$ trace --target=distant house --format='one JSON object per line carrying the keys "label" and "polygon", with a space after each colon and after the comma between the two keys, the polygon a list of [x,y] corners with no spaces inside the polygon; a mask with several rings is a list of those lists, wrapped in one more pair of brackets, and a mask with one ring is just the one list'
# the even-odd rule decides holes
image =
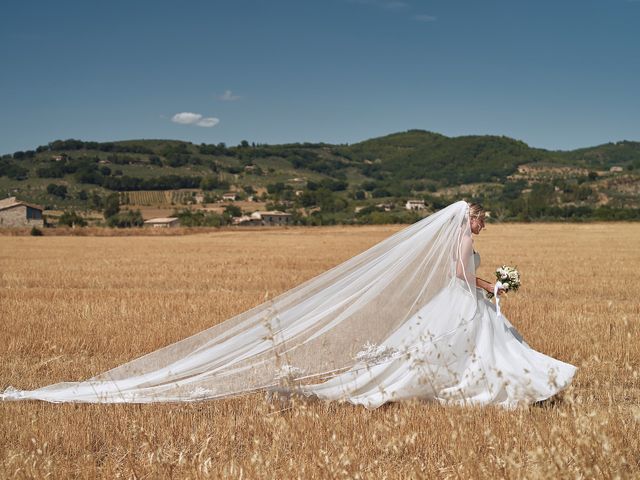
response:
{"label": "distant house", "polygon": [[263,225],[287,225],[291,223],[292,219],[292,214],[279,211],[264,211],[262,212],[254,212],[251,216],[254,218],[259,218],[262,222]]}
{"label": "distant house", "polygon": [[42,207],[17,200],[15,196],[0,200],[0,227],[26,227],[31,226],[40,227],[44,227],[43,209]]}
{"label": "distant house", "polygon": [[613,173],[616,172],[623,172],[623,167],[619,166],[612,166],[609,171]]}
{"label": "distant house", "polygon": [[157,218],[154,218],[144,221],[144,227],[163,228],[171,228],[180,226],[179,219],[175,217],[161,217]]}
{"label": "distant house", "polygon": [[424,200],[408,200],[406,203],[405,208],[408,210],[421,210],[425,209],[425,204]]}
{"label": "distant house", "polygon": [[196,194],[194,197],[195,201],[197,204],[201,204],[205,202],[204,201],[205,198],[203,194]]}
{"label": "distant house", "polygon": [[382,204],[377,204],[376,207],[381,209],[385,211],[386,212],[388,212],[394,209],[395,207],[396,206],[392,203],[380,203]]}
{"label": "distant house", "polygon": [[68,158],[69,157],[65,154],[58,154],[60,155],[55,155],[51,158],[55,161],[62,161]]}
{"label": "distant house", "polygon": [[234,225],[245,226],[258,226],[262,225],[262,223],[260,219],[249,217],[251,216],[244,215],[240,217],[235,217],[231,220]]}
{"label": "distant house", "polygon": [[291,214],[279,211],[261,211],[252,213],[250,216],[243,216],[233,220],[235,224],[243,226],[270,226],[289,225],[292,221],[292,216]]}
{"label": "distant house", "polygon": [[229,193],[224,193],[222,197],[223,201],[236,201],[237,197],[237,194],[232,192],[227,192]]}

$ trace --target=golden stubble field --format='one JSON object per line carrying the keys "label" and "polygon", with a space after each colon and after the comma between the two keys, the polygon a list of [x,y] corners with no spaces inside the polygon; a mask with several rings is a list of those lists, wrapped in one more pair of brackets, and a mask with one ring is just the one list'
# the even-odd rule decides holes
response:
{"label": "golden stubble field", "polygon": [[[572,386],[556,401],[518,409],[444,407],[429,403],[393,404],[371,411],[352,406],[311,401],[273,406],[261,394],[229,400],[188,404],[114,405],[49,404],[40,402],[0,402],[0,478],[315,478],[616,478],[640,477],[640,287],[640,224],[490,225],[475,241],[484,261],[478,275],[489,279],[492,269],[501,263],[516,264],[523,274],[523,288],[505,301],[504,311],[532,347],[580,367]],[[84,379],[211,326],[330,268],[397,231],[399,227],[338,227],[253,231],[224,231],[196,235],[139,237],[0,237],[0,387],[34,388],[58,381]]]}

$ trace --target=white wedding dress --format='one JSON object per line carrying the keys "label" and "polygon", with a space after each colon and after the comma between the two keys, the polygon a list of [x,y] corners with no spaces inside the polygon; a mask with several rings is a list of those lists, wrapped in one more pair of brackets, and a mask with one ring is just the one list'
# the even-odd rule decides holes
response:
{"label": "white wedding dress", "polygon": [[546,399],[570,384],[576,368],[531,349],[511,325],[475,286],[475,270],[480,256],[473,255],[468,204],[460,201],[398,232],[364,252],[272,300],[188,338],[145,355],[84,381],[56,383],[33,390],[6,389],[0,395],[4,401],[39,400],[54,402],[133,403],[203,401],[230,397],[258,391],[296,393],[328,400],[345,401],[374,408],[388,401],[417,399],[459,404],[494,404],[507,407]]}
{"label": "white wedding dress", "polygon": [[[468,404],[492,404],[508,407],[547,399],[569,384],[577,370],[574,366],[547,356],[532,349],[504,316],[497,314],[495,305],[486,299],[486,292],[477,287],[474,298],[470,296],[466,283],[455,277],[450,286],[419,311],[379,346],[373,346],[353,368],[323,383],[302,389],[304,393],[328,400],[343,400],[373,409],[387,402],[412,399],[433,400],[443,403]],[[451,325],[449,316],[442,316],[438,313],[449,308],[453,302],[460,310],[459,321]],[[475,268],[480,265],[480,255],[474,251]]]}

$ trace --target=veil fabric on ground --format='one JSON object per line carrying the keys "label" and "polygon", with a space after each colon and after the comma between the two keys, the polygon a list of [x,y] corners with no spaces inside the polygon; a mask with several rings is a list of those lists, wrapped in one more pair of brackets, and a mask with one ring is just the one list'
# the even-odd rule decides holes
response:
{"label": "veil fabric on ground", "polygon": [[343,400],[373,408],[389,401],[413,398],[458,403],[513,405],[549,398],[570,383],[576,368],[532,350],[503,316],[497,316],[495,308],[474,285],[477,259],[472,250],[468,203],[460,201],[408,227],[362,253],[274,299],[192,336],[82,382],[60,383],[29,391],[8,388],[0,397],[4,400],[34,399],[55,402],[134,403],[189,401],[226,398],[260,390],[303,394],[329,400]]}

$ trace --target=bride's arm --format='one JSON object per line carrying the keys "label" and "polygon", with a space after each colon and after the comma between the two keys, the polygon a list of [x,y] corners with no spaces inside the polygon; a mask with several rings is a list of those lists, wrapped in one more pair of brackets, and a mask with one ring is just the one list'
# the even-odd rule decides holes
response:
{"label": "bride's arm", "polygon": [[[477,287],[485,290],[490,293],[494,293],[494,284],[486,280],[476,277],[476,285]],[[499,293],[503,291],[501,290],[500,289]]]}
{"label": "bride's arm", "polygon": [[471,275],[469,262],[473,263],[473,247],[470,235],[463,235],[460,241],[456,266],[456,276],[468,283],[472,281]]}
{"label": "bride's arm", "polygon": [[[469,261],[473,262],[473,244],[470,236],[465,236],[461,239],[459,255],[456,267],[456,276],[461,279],[467,282],[472,281],[470,271],[469,273],[470,268],[465,268],[464,260],[469,258]],[[488,292],[493,293],[494,291],[494,285],[493,283],[475,276],[475,283],[476,287],[483,289]],[[502,293],[501,289],[498,294]]]}
{"label": "bride's arm", "polygon": [[[465,266],[465,260],[473,263],[473,243],[470,235],[463,235],[460,242],[458,259],[456,263],[456,276],[468,283],[472,281],[472,276],[470,271],[470,266]],[[475,283],[476,287],[483,289],[490,293],[494,293],[494,284],[486,280],[476,277],[475,278]],[[501,294],[502,290],[497,293]]]}
{"label": "bride's arm", "polygon": [[[479,288],[483,289],[489,293],[494,293],[495,284],[486,280],[476,277],[476,286]],[[498,291],[498,295],[500,295],[504,293],[504,289],[499,289]]]}

